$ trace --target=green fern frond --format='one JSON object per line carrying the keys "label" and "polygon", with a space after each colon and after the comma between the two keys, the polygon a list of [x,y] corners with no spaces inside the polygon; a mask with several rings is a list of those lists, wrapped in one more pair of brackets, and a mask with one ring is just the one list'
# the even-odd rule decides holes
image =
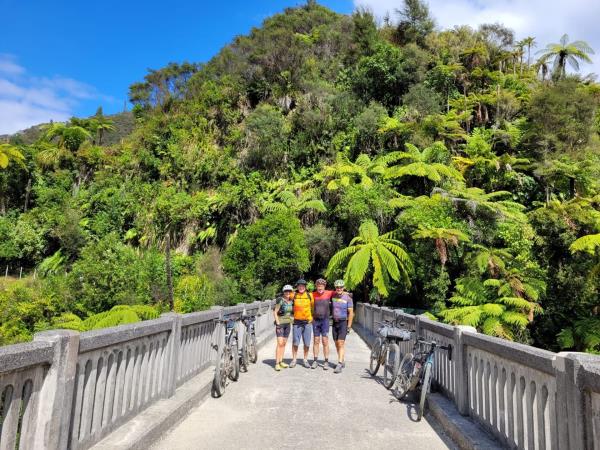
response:
{"label": "green fern frond", "polygon": [[585,252],[594,255],[597,248],[600,248],[600,233],[583,236],[579,238],[573,242],[569,248],[572,253],[581,252]]}

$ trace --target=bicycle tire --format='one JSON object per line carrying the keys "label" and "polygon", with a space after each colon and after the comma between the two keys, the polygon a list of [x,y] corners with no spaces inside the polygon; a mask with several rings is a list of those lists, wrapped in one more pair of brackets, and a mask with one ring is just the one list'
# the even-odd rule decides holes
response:
{"label": "bicycle tire", "polygon": [[421,388],[420,403],[418,412],[418,416],[417,420],[419,421],[421,420],[425,410],[425,403],[427,394],[430,388],[431,380],[431,376],[432,364],[427,362],[425,370],[423,381]]}
{"label": "bicycle tire", "polygon": [[233,366],[232,370],[229,374],[229,378],[233,381],[237,381],[239,379],[240,371],[240,359],[238,347],[237,343],[232,345],[231,346],[231,355]]}
{"label": "bicycle tire", "polygon": [[222,348],[220,356],[215,367],[215,372],[213,380],[213,392],[215,395],[215,397],[221,397],[225,393],[226,381],[227,377],[226,370],[226,363],[227,353],[225,348]]}
{"label": "bicycle tire", "polygon": [[241,369],[244,373],[248,371],[249,364],[248,343],[248,337],[245,333],[242,345],[241,360]]}
{"label": "bicycle tire", "polygon": [[400,350],[398,344],[394,343],[389,343],[386,349],[386,353],[384,361],[383,384],[387,389],[391,389],[395,383],[399,368],[400,360]]}
{"label": "bicycle tire", "polygon": [[250,348],[249,356],[249,360],[252,364],[256,364],[258,359],[257,348],[257,341],[256,336],[253,332],[250,336],[250,343],[249,350]]}
{"label": "bicycle tire", "polygon": [[370,362],[369,371],[372,376],[376,376],[380,366],[381,362],[381,353],[383,349],[383,345],[384,343],[382,338],[378,338],[372,348],[370,356]]}
{"label": "bicycle tire", "polygon": [[400,363],[397,378],[396,387],[396,396],[400,399],[404,398],[411,389],[411,380],[413,369],[413,354],[409,352],[405,355]]}

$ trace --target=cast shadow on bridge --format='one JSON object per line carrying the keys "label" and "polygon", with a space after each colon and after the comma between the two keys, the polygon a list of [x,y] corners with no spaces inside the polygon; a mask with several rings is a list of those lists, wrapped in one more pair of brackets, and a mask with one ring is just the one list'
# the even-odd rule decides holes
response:
{"label": "cast shadow on bridge", "polygon": [[[390,389],[389,394],[389,403],[397,403],[400,405],[405,406],[406,410],[406,415],[409,420],[413,422],[418,422],[418,418],[417,401],[414,397],[414,392],[410,392],[404,399],[399,400],[396,396],[394,391]],[[373,376],[369,373],[368,369],[364,368],[364,373],[360,378],[372,380],[384,388],[383,380],[381,376]]]}

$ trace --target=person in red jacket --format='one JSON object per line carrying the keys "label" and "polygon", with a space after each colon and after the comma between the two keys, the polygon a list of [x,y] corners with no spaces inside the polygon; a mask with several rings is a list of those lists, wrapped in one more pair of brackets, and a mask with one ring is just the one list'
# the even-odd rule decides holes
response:
{"label": "person in red jacket", "polygon": [[330,325],[331,301],[334,291],[326,290],[326,280],[319,278],[316,282],[316,291],[313,292],[314,303],[313,314],[313,332],[314,334],[313,349],[314,360],[311,366],[312,370],[318,368],[318,359],[320,347],[322,341],[324,358],[323,369],[328,371],[329,365],[328,359],[329,357],[329,341],[328,337]]}

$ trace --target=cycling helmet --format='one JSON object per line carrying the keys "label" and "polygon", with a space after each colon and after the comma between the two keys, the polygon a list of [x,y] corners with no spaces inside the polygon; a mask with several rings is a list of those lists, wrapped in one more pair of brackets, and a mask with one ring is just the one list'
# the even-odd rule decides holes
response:
{"label": "cycling helmet", "polygon": [[282,292],[290,291],[291,292],[293,291],[293,287],[292,286],[288,284],[283,287]]}
{"label": "cycling helmet", "polygon": [[327,284],[326,280],[322,278],[320,278],[316,280],[315,285],[322,285],[326,286]]}
{"label": "cycling helmet", "polygon": [[306,280],[302,279],[300,279],[296,282],[296,286],[301,285],[302,285],[306,286],[307,284]]}
{"label": "cycling helmet", "polygon": [[339,279],[335,281],[334,285],[336,288],[341,287],[343,288],[345,285],[344,280]]}

